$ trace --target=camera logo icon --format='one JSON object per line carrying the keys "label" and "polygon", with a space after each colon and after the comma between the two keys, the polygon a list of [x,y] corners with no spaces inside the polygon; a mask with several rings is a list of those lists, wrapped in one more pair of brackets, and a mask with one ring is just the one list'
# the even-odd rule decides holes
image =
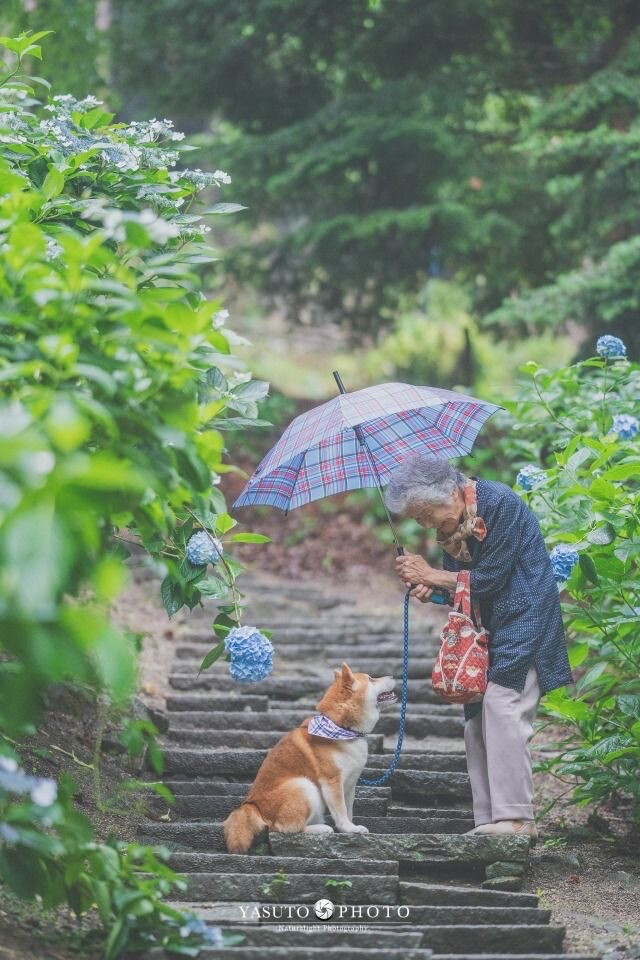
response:
{"label": "camera logo icon", "polygon": [[334,905],[330,899],[321,899],[316,901],[313,907],[314,912],[319,919],[326,920],[330,919],[334,913]]}

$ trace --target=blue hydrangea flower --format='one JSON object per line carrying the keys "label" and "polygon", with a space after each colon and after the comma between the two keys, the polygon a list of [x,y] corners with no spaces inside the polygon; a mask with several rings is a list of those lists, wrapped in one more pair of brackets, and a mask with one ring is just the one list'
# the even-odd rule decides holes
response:
{"label": "blue hydrangea flower", "polygon": [[521,469],[518,473],[516,480],[517,485],[526,491],[531,491],[533,488],[546,480],[546,472],[533,464],[528,464]]}
{"label": "blue hydrangea flower", "polygon": [[224,942],[221,930],[217,927],[210,926],[202,919],[194,914],[188,914],[184,925],[180,929],[180,935],[184,938],[192,935],[200,937],[202,942],[210,946],[220,948],[224,946]]}
{"label": "blue hydrangea flower", "polygon": [[568,545],[557,545],[552,550],[550,554],[550,558],[555,580],[562,583],[568,579],[574,566],[578,563],[579,557],[577,551],[572,547]]}
{"label": "blue hydrangea flower", "polygon": [[607,334],[598,338],[596,345],[597,353],[604,358],[611,359],[622,358],[626,357],[626,346],[620,338]]}
{"label": "blue hydrangea flower", "polygon": [[630,415],[618,414],[613,417],[613,423],[611,432],[615,433],[622,439],[626,440],[631,439],[638,434],[640,427],[638,419]]}
{"label": "blue hydrangea flower", "polygon": [[231,655],[230,670],[231,675],[236,681],[245,683],[258,682],[265,678],[271,673],[273,666],[273,646],[268,638],[254,626],[232,627],[225,639],[225,649]]}
{"label": "blue hydrangea flower", "polygon": [[200,530],[192,535],[187,543],[186,552],[187,559],[192,565],[197,566],[205,565],[209,563],[215,564],[221,559],[223,552],[223,546],[219,539],[211,536],[204,530]]}

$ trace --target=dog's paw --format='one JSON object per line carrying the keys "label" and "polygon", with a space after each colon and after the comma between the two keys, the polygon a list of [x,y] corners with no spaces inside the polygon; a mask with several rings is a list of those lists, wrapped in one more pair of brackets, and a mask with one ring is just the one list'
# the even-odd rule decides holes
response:
{"label": "dog's paw", "polygon": [[352,823],[349,825],[344,827],[340,832],[352,834],[366,834],[370,832],[365,826]]}
{"label": "dog's paw", "polygon": [[333,833],[334,831],[333,827],[328,824],[322,823],[320,824],[308,824],[303,828],[303,832],[311,834]]}

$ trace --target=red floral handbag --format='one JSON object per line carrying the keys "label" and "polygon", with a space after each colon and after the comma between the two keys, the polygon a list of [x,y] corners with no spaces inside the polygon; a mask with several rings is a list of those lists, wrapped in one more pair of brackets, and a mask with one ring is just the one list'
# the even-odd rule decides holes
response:
{"label": "red floral handbag", "polygon": [[450,703],[468,704],[481,699],[487,687],[488,649],[489,635],[482,626],[478,604],[474,601],[473,608],[475,623],[472,617],[472,608],[470,590],[470,570],[461,570],[458,575],[452,610],[440,636],[441,644],[432,672],[432,685],[437,694],[444,700]]}

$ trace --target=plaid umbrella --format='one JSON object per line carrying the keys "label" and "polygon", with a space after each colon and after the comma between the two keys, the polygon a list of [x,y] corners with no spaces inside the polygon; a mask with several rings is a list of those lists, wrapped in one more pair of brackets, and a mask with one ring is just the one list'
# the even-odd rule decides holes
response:
{"label": "plaid umbrella", "polygon": [[[387,383],[340,395],[294,419],[280,439],[259,464],[234,506],[271,505],[287,511],[320,498],[364,487],[380,486],[389,481],[393,469],[413,451],[423,451],[449,458],[469,454],[482,424],[501,407],[452,391],[399,383]],[[344,391],[339,375],[334,374],[339,387]]]}

